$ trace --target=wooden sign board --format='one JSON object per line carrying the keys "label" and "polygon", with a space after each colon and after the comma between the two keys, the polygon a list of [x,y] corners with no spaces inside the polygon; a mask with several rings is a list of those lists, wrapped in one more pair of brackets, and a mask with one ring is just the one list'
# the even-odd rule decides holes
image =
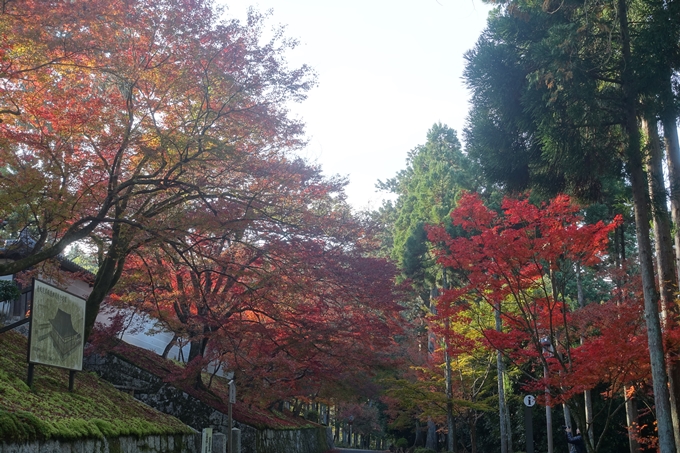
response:
{"label": "wooden sign board", "polygon": [[74,370],[82,371],[85,322],[85,300],[81,298],[39,280],[34,280],[33,289],[33,298],[31,310],[31,321],[29,339],[29,363],[52,366]]}

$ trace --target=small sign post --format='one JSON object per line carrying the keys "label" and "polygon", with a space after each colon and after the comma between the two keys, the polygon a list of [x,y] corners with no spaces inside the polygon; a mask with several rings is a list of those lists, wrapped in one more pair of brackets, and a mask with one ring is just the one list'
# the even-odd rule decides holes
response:
{"label": "small sign post", "polygon": [[236,401],[236,390],[233,378],[229,383],[229,393],[228,416],[228,445],[229,453],[233,453],[233,427],[232,406]]}
{"label": "small sign post", "polygon": [[531,395],[526,395],[524,398],[524,417],[525,427],[526,449],[526,453],[534,453],[533,425],[532,409],[536,402],[535,396]]}
{"label": "small sign post", "polygon": [[232,379],[229,383],[229,403],[231,404],[235,404],[236,402],[236,388],[233,380]]}
{"label": "small sign post", "polygon": [[202,431],[202,442],[201,453],[212,453],[213,428],[204,428]]}

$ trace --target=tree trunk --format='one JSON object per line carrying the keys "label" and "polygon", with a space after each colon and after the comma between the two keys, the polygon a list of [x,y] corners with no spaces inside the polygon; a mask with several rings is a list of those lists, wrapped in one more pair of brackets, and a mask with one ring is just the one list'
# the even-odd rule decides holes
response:
{"label": "tree trunk", "polygon": [[634,398],[629,393],[629,386],[624,385],[623,390],[623,394],[625,402],[627,425],[628,430],[629,448],[630,453],[640,453],[640,446],[635,437],[632,435],[631,430],[633,426],[637,426],[638,422],[638,413]]}
{"label": "tree trunk", "polygon": [[624,126],[628,137],[628,141],[625,152],[627,169],[630,179],[635,211],[636,233],[638,242],[640,269],[642,279],[646,321],[653,387],[656,411],[660,453],[672,453],[676,451],[670,405],[670,399],[663,344],[654,276],[649,229],[649,219],[647,192],[645,188],[640,145],[640,138],[636,111],[637,94],[634,89],[633,69],[627,13],[627,5],[625,0],[618,0],[617,5],[622,47],[623,65],[621,72],[622,86],[626,118]]}
{"label": "tree trunk", "polygon": [[[551,403],[550,390],[546,385],[545,391],[546,407],[545,405],[546,419],[547,448],[547,453],[553,453],[553,440],[552,417],[552,412]],[[544,363],[544,377],[547,378],[548,376],[548,370],[546,365]]]}
{"label": "tree trunk", "polygon": [[659,318],[658,299],[655,283],[650,239],[649,234],[649,218],[648,207],[644,185],[644,176],[639,162],[635,162],[634,156],[632,162],[628,162],[635,210],[636,232],[638,244],[640,267],[642,279],[645,310],[645,318],[648,335],[648,343],[650,358],[659,440],[659,448],[662,453],[670,453],[675,452],[675,445],[666,367],[661,326]]}
{"label": "tree trunk", "polygon": [[666,157],[668,172],[668,176],[670,183],[670,199],[672,220],[675,226],[674,242],[675,248],[675,266],[679,282],[680,280],[680,147],[677,129],[676,115],[674,111],[670,110],[662,114],[662,120],[664,132],[664,140],[666,151]]}
{"label": "tree trunk", "polygon": [[[678,287],[669,214],[667,208],[667,198],[664,180],[661,150],[656,120],[651,118],[643,122],[648,136],[647,159],[648,187],[651,202],[651,208],[653,220],[658,279],[662,304],[662,309],[669,309],[674,312],[673,304]],[[663,315],[673,317],[676,313],[670,312]]]}
{"label": "tree trunk", "polygon": [[[188,367],[194,360],[202,360],[207,343],[207,338],[195,339],[190,341],[190,348],[189,357],[187,361]],[[202,364],[194,369],[193,384],[195,389],[208,389],[202,379],[203,364]],[[198,366],[198,363],[193,364]]]}
{"label": "tree trunk", "polygon": [[422,439],[422,433],[420,425],[420,421],[416,418],[415,423],[415,432],[414,447],[417,447],[422,445],[423,444]]}
{"label": "tree trunk", "polygon": [[[446,391],[446,396],[447,400],[446,404],[447,426],[448,433],[447,438],[447,451],[457,453],[457,447],[455,427],[455,422],[453,414],[453,399],[452,376],[451,357],[449,351],[448,342],[445,338],[444,342],[445,354],[445,369]],[[444,290],[449,288],[447,273],[445,268],[442,271],[442,282]],[[446,321],[446,330],[449,331],[449,318]]]}
{"label": "tree trunk", "polygon": [[[585,419],[586,433],[583,435],[587,435],[590,441],[591,445],[595,445],[594,429],[593,424],[593,411],[591,390],[584,390],[584,399]],[[578,303],[580,308],[584,308],[586,304],[583,292],[581,276],[581,268],[580,263],[576,262],[576,272],[577,294]],[[581,335],[580,344],[584,344],[584,339]]]}
{"label": "tree trunk", "polygon": [[162,355],[161,355],[163,359],[167,359],[167,357],[169,353],[172,348],[176,343],[178,339],[178,335],[175,334],[171,340],[166,346],[163,351]]}
{"label": "tree trunk", "polygon": [[427,427],[427,434],[426,443],[425,447],[433,450],[437,451],[437,438],[436,427],[435,422],[428,418]]}
{"label": "tree trunk", "polygon": [[[623,394],[625,405],[629,446],[629,453],[639,453],[640,447],[636,439],[632,434],[632,427],[638,423],[638,412],[633,394],[629,390],[629,386],[623,385]],[[615,257],[615,264],[617,269],[625,269],[626,257],[624,226],[618,226],[615,231],[615,244],[616,248]],[[625,303],[625,299],[623,295],[626,293],[623,290],[625,283],[624,279],[617,279],[617,284],[620,296],[617,301],[617,305]]]}
{"label": "tree trunk", "polygon": [[446,348],[445,353],[446,393],[447,400],[446,404],[447,424],[448,433],[447,438],[447,451],[457,453],[457,447],[455,427],[455,422],[453,414],[452,375],[451,362],[451,358],[448,351],[448,345],[445,345]]}
{"label": "tree trunk", "polygon": [[[655,239],[655,248],[658,285],[659,285],[662,316],[664,322],[667,327],[677,319],[677,311],[674,302],[678,287],[671,233],[670,217],[667,208],[667,198],[664,180],[661,147],[656,118],[651,117],[643,120],[643,127],[647,133],[647,152],[646,159],[648,179],[648,187],[650,199]],[[667,359],[671,414],[675,438],[676,450],[680,452],[680,419],[678,406],[680,395],[680,367],[668,357]]]}
{"label": "tree trunk", "polygon": [[[508,412],[505,394],[505,387],[504,383],[505,367],[501,351],[497,351],[497,376],[498,390],[499,408],[500,430],[500,441],[501,453],[512,453],[512,447],[508,430]],[[496,306],[494,311],[495,319],[495,328],[497,332],[502,332],[502,323],[500,310],[500,306]]]}
{"label": "tree trunk", "polygon": [[126,238],[126,227],[117,224],[113,226],[112,241],[106,256],[98,269],[93,286],[92,290],[86,301],[85,327],[84,336],[84,340],[87,341],[96,321],[101,304],[110,291],[117,283],[122,273],[128,250],[130,240]]}
{"label": "tree trunk", "polygon": [[302,409],[302,406],[303,402],[299,400],[296,399],[294,404],[293,406],[292,413],[294,417],[298,417],[299,416]]}
{"label": "tree trunk", "polygon": [[[562,403],[563,411],[564,425],[567,429],[572,430],[571,416],[569,407],[566,405],[568,404]],[[577,453],[576,447],[574,444],[568,443],[568,449],[570,453]],[[575,432],[575,430],[572,431]],[[584,441],[585,443],[585,438]]]}
{"label": "tree trunk", "polygon": [[101,304],[112,288],[114,287],[120,276],[123,268],[124,258],[118,259],[111,257],[107,257],[99,268],[95,277],[95,281],[93,288],[86,301],[85,329],[84,334],[84,340],[87,341],[93,329]]}

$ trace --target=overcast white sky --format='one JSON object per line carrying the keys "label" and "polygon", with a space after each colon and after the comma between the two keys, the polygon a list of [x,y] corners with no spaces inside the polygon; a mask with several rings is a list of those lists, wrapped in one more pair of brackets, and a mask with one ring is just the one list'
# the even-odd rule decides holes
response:
{"label": "overcast white sky", "polygon": [[393,176],[404,167],[407,151],[425,142],[427,130],[438,120],[462,132],[467,112],[469,95],[461,80],[464,64],[463,54],[473,46],[484,27],[489,7],[478,0],[219,0],[228,7],[228,15],[242,19],[251,5],[262,11],[273,10],[269,23],[287,25],[287,35],[299,39],[301,45],[288,56],[292,64],[308,63],[318,74],[319,84],[304,103],[293,107],[293,111],[306,122],[310,144],[303,154],[308,160],[319,163],[327,175],[338,174],[349,177],[348,200],[357,209],[378,208],[385,195],[374,191],[375,183]]}

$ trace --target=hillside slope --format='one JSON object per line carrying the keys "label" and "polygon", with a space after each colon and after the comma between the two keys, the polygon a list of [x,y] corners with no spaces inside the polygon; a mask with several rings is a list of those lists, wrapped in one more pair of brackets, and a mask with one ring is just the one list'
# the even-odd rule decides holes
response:
{"label": "hillside slope", "polygon": [[22,442],[34,440],[57,439],[64,440],[87,438],[191,433],[191,429],[175,418],[161,413],[135,400],[129,395],[121,392],[92,373],[80,372],[76,375],[74,393],[68,392],[69,370],[36,365],[32,390],[26,385],[27,367],[27,339],[14,331],[0,334],[0,421],[0,438],[5,442]]}

